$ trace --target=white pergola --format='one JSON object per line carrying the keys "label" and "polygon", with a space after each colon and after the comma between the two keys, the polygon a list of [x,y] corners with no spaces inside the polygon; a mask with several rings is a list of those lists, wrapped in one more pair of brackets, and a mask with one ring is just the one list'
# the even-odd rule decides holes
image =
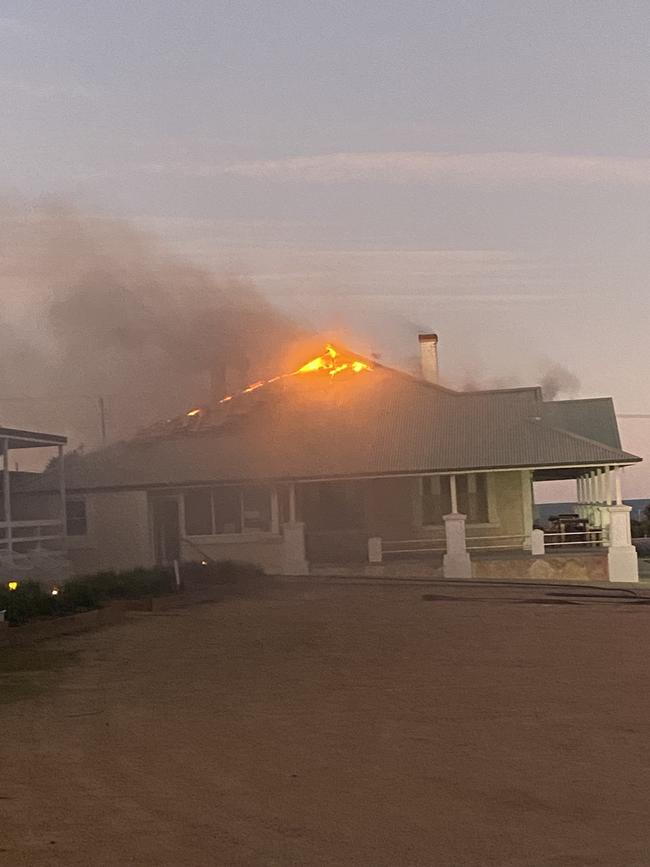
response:
{"label": "white pergola", "polygon": [[[0,427],[0,450],[2,454],[2,487],[3,519],[0,523],[0,551],[11,556],[18,542],[36,542],[40,545],[41,541],[57,539],[66,540],[66,494],[64,464],[64,448],[68,440],[64,436]],[[13,521],[12,510],[10,452],[14,450],[32,449],[35,448],[57,448],[58,457],[59,518],[52,520],[22,521]],[[59,526],[59,532],[53,532]]]}

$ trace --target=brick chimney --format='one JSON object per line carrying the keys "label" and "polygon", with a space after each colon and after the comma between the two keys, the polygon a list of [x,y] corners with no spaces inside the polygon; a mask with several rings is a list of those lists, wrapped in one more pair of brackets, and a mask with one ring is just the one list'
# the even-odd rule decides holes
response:
{"label": "brick chimney", "polygon": [[427,334],[419,334],[418,338],[420,346],[421,368],[422,375],[425,380],[437,384],[439,379],[438,372],[438,335],[433,333]]}

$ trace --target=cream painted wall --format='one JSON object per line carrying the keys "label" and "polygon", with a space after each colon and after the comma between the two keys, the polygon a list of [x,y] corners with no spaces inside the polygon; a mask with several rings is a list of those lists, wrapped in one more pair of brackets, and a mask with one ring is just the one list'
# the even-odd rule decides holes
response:
{"label": "cream painted wall", "polygon": [[[422,526],[420,520],[421,510],[419,506],[420,489],[418,478],[378,479],[368,489],[368,535],[376,535],[386,540],[427,538],[444,539],[444,526]],[[488,477],[488,494],[490,519],[489,524],[467,525],[467,536],[520,535],[524,533],[524,490],[531,499],[530,484],[522,484],[522,471],[491,472]],[[495,540],[495,544],[505,544],[507,540]],[[489,540],[481,540],[479,544],[489,544]],[[520,544],[513,540],[513,546]]]}
{"label": "cream painted wall", "polygon": [[119,491],[121,492],[91,493],[85,495],[87,515],[88,533],[86,537],[69,537],[68,555],[76,574],[108,570],[125,570],[141,566],[148,567],[154,565],[154,560],[150,534],[148,501],[146,491]]}

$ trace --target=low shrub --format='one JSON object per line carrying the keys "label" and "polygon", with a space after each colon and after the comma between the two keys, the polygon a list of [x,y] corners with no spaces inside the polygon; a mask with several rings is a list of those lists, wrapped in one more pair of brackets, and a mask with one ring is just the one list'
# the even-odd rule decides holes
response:
{"label": "low shrub", "polygon": [[[121,572],[105,571],[72,579],[64,583],[57,595],[52,595],[49,589],[30,581],[19,582],[17,589],[10,591],[6,586],[0,586],[0,610],[5,609],[5,618],[12,625],[21,624],[38,617],[59,616],[97,608],[114,599],[133,599],[164,595],[175,591],[175,578],[172,571],[162,567],[156,567],[149,569],[141,568]],[[181,565],[181,575],[189,588],[216,584],[233,584],[242,586],[264,575],[263,571],[253,564],[239,561],[210,561],[206,563],[189,563]]]}
{"label": "low shrub", "polygon": [[14,590],[10,590],[4,585],[0,591],[0,610],[5,610],[5,619],[12,625],[23,624],[36,617],[49,616],[56,613],[56,597],[52,597],[49,592],[36,582],[24,581],[18,583],[18,587]]}

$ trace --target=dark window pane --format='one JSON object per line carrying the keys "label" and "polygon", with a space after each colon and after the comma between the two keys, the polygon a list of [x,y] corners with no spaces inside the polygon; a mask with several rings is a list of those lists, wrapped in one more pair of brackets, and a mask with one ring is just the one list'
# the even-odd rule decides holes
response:
{"label": "dark window pane", "polygon": [[217,534],[240,533],[242,529],[241,517],[241,494],[240,489],[231,487],[218,488],[213,490],[214,513],[215,519],[215,531]]}
{"label": "dark window pane", "polygon": [[279,519],[281,525],[290,521],[289,492],[289,487],[285,485],[278,487],[278,497]]}
{"label": "dark window pane", "polygon": [[324,483],[304,485],[301,500],[304,517],[311,531],[346,530],[362,529],[366,523],[365,515],[364,484],[359,482],[328,482]]}
{"label": "dark window pane", "polygon": [[457,504],[458,512],[467,516],[467,517],[471,522],[468,488],[468,475],[456,475],[456,482]]}
{"label": "dark window pane", "polygon": [[431,476],[422,478],[422,524],[427,525],[443,525],[443,516],[451,512],[450,480],[448,476]]}
{"label": "dark window pane", "polygon": [[87,535],[87,528],[86,505],[85,500],[66,500],[66,529],[67,535],[74,536]]}
{"label": "dark window pane", "polygon": [[467,509],[468,521],[472,523],[487,523],[489,519],[487,488],[487,474],[475,474],[468,477],[468,504]]}
{"label": "dark window pane", "polygon": [[271,511],[270,492],[268,488],[262,487],[253,487],[249,488],[244,488],[242,493],[243,499],[243,509],[244,529],[249,530],[254,530],[269,531],[271,528]]}
{"label": "dark window pane", "polygon": [[187,535],[209,535],[213,533],[212,524],[211,497],[211,490],[199,490],[186,493],[184,498],[185,508],[185,526]]}

